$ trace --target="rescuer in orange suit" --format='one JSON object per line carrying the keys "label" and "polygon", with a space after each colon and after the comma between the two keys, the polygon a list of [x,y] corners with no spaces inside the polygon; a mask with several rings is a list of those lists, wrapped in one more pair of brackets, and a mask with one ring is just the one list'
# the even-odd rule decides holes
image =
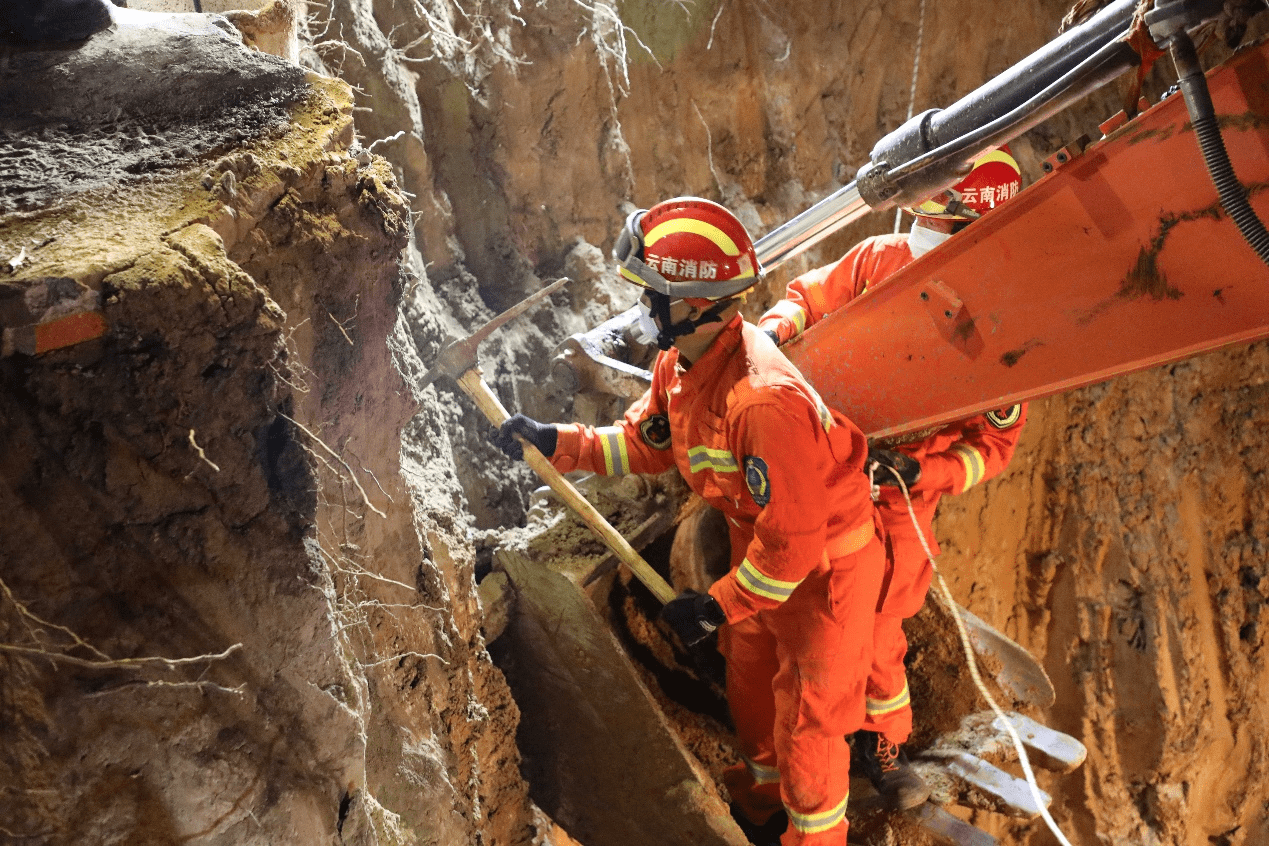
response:
{"label": "rescuer in orange suit", "polygon": [[813,846],[846,844],[850,746],[845,735],[863,726],[875,611],[886,564],[881,531],[864,469],[868,447],[860,429],[826,405],[765,334],[741,318],[738,308],[759,272],[752,242],[740,221],[722,206],[699,198],[677,198],[630,215],[615,250],[623,278],[643,287],[644,332],[659,345],[651,387],[613,426],[553,425],[516,415],[502,425],[494,440],[511,458],[523,457],[517,434],[537,446],[559,471],[586,470],[603,474],[658,473],[676,465],[691,488],[728,517],[732,554],[731,571],[703,594],[685,592],[665,605],[662,616],[685,644],[696,644],[716,629],[727,666],[727,697],[745,762],[725,773],[737,820],[754,843]]}
{"label": "rescuer in orange suit", "polygon": [[[911,768],[901,747],[912,732],[912,713],[904,663],[907,645],[901,622],[921,610],[933,571],[908,511],[902,491],[887,467],[894,467],[908,485],[915,514],[932,552],[938,552],[931,524],[941,495],[961,493],[1001,472],[1012,457],[1026,417],[1026,405],[1019,405],[872,445],[871,458],[881,464],[874,476],[881,487],[878,508],[887,536],[887,552],[893,567],[875,623],[873,665],[867,688],[867,714],[864,727],[853,739],[858,763],[893,808],[907,809],[927,800],[930,790]],[[970,173],[947,193],[910,210],[916,217],[910,233],[876,236],[860,242],[835,263],[803,274],[787,286],[786,296],[761,317],[758,324],[777,344],[785,343],[833,311],[845,305],[1020,190],[1020,168],[1006,146],[976,160]]]}

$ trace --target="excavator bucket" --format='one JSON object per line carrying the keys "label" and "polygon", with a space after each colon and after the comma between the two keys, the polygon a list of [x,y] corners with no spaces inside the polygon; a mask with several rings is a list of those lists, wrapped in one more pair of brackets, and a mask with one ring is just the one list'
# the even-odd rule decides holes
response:
{"label": "excavator bucket", "polygon": [[596,603],[580,583],[593,568],[592,560],[578,570],[577,559],[567,555],[543,555],[541,544],[526,549],[504,544],[495,554],[497,571],[508,576],[515,598],[508,626],[492,649],[507,675],[522,714],[520,746],[530,768],[530,784],[541,792],[533,797],[574,839],[589,846],[617,846],[633,842],[688,846],[745,846],[747,840],[731,818],[711,778],[683,745],[641,673],[604,618],[605,598]]}
{"label": "excavator bucket", "polygon": [[[954,604],[955,614],[965,628],[976,655],[990,666],[997,682],[1017,700],[1039,708],[1046,708],[1053,705],[1056,697],[1054,688],[1043,667],[1028,651],[960,605]],[[934,592],[931,613],[939,619],[943,627],[954,632],[956,624],[953,615],[941,593]]]}

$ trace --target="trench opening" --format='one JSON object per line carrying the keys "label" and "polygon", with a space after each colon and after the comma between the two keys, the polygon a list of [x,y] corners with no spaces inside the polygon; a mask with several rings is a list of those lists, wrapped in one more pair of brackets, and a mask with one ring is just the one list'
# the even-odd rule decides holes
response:
{"label": "trench opening", "polygon": [[[640,582],[624,573],[617,573],[608,592],[608,620],[614,633],[631,658],[666,698],[691,712],[712,718],[731,730],[732,726],[724,694],[724,662],[716,647],[716,637],[709,638],[696,649],[686,650],[668,635],[664,625],[657,623],[661,605],[649,589]],[[642,551],[644,558],[662,576],[671,581],[670,557],[675,530],[660,537]]]}

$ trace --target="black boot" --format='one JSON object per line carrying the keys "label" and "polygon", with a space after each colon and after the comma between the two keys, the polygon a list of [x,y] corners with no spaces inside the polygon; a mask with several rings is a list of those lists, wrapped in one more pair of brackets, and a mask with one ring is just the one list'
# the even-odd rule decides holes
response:
{"label": "black boot", "polygon": [[763,825],[757,825],[750,821],[736,804],[732,803],[730,807],[731,814],[749,841],[754,846],[779,846],[780,838],[788,826],[788,820],[787,813],[782,810],[776,812]]}
{"label": "black boot", "polygon": [[884,735],[870,731],[858,731],[854,737],[854,751],[858,757],[864,773],[892,810],[905,810],[918,806],[927,800],[930,792],[928,787],[911,766],[902,748],[886,739]]}

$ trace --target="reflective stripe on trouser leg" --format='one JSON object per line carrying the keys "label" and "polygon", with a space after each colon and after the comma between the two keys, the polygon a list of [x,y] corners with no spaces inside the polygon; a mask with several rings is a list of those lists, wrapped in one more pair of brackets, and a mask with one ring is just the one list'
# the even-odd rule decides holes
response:
{"label": "reflective stripe on trouser leg", "polygon": [[863,728],[883,734],[893,743],[902,744],[909,738],[912,730],[912,713],[904,663],[908,643],[902,628],[902,618],[882,613],[876,616],[874,623],[874,650],[867,687],[867,713]]}
{"label": "reflective stripe on trouser leg", "polygon": [[845,822],[846,811],[849,795],[849,789],[837,806],[827,811],[811,814],[803,814],[788,808],[790,824],[801,835],[811,835],[825,833]]}
{"label": "reflective stripe on trouser leg", "polygon": [[845,813],[849,790],[850,749],[845,736],[862,726],[865,709],[865,684],[871,665],[872,623],[884,568],[884,550],[875,539],[859,552],[833,561],[830,571],[813,573],[783,606],[764,615],[775,638],[779,668],[771,683],[775,697],[774,737],[782,800],[792,822],[782,841],[785,846],[843,846],[847,828]]}
{"label": "reflective stripe on trouser leg", "polygon": [[780,779],[779,771],[777,767],[763,764],[744,757],[744,763],[751,777],[756,785],[761,785],[778,784]]}
{"label": "reflective stripe on trouser leg", "polygon": [[869,695],[866,700],[866,714],[871,717],[882,718],[902,708],[910,705],[910,694],[906,682],[900,693],[886,698],[879,698]]}
{"label": "reflective stripe on trouser leg", "polygon": [[745,620],[720,627],[718,646],[727,661],[727,697],[742,754],[746,763],[727,768],[722,778],[731,798],[753,823],[761,824],[782,807],[772,728],[775,720],[774,703],[771,681],[777,670],[774,638],[763,623],[763,615],[755,615]]}

